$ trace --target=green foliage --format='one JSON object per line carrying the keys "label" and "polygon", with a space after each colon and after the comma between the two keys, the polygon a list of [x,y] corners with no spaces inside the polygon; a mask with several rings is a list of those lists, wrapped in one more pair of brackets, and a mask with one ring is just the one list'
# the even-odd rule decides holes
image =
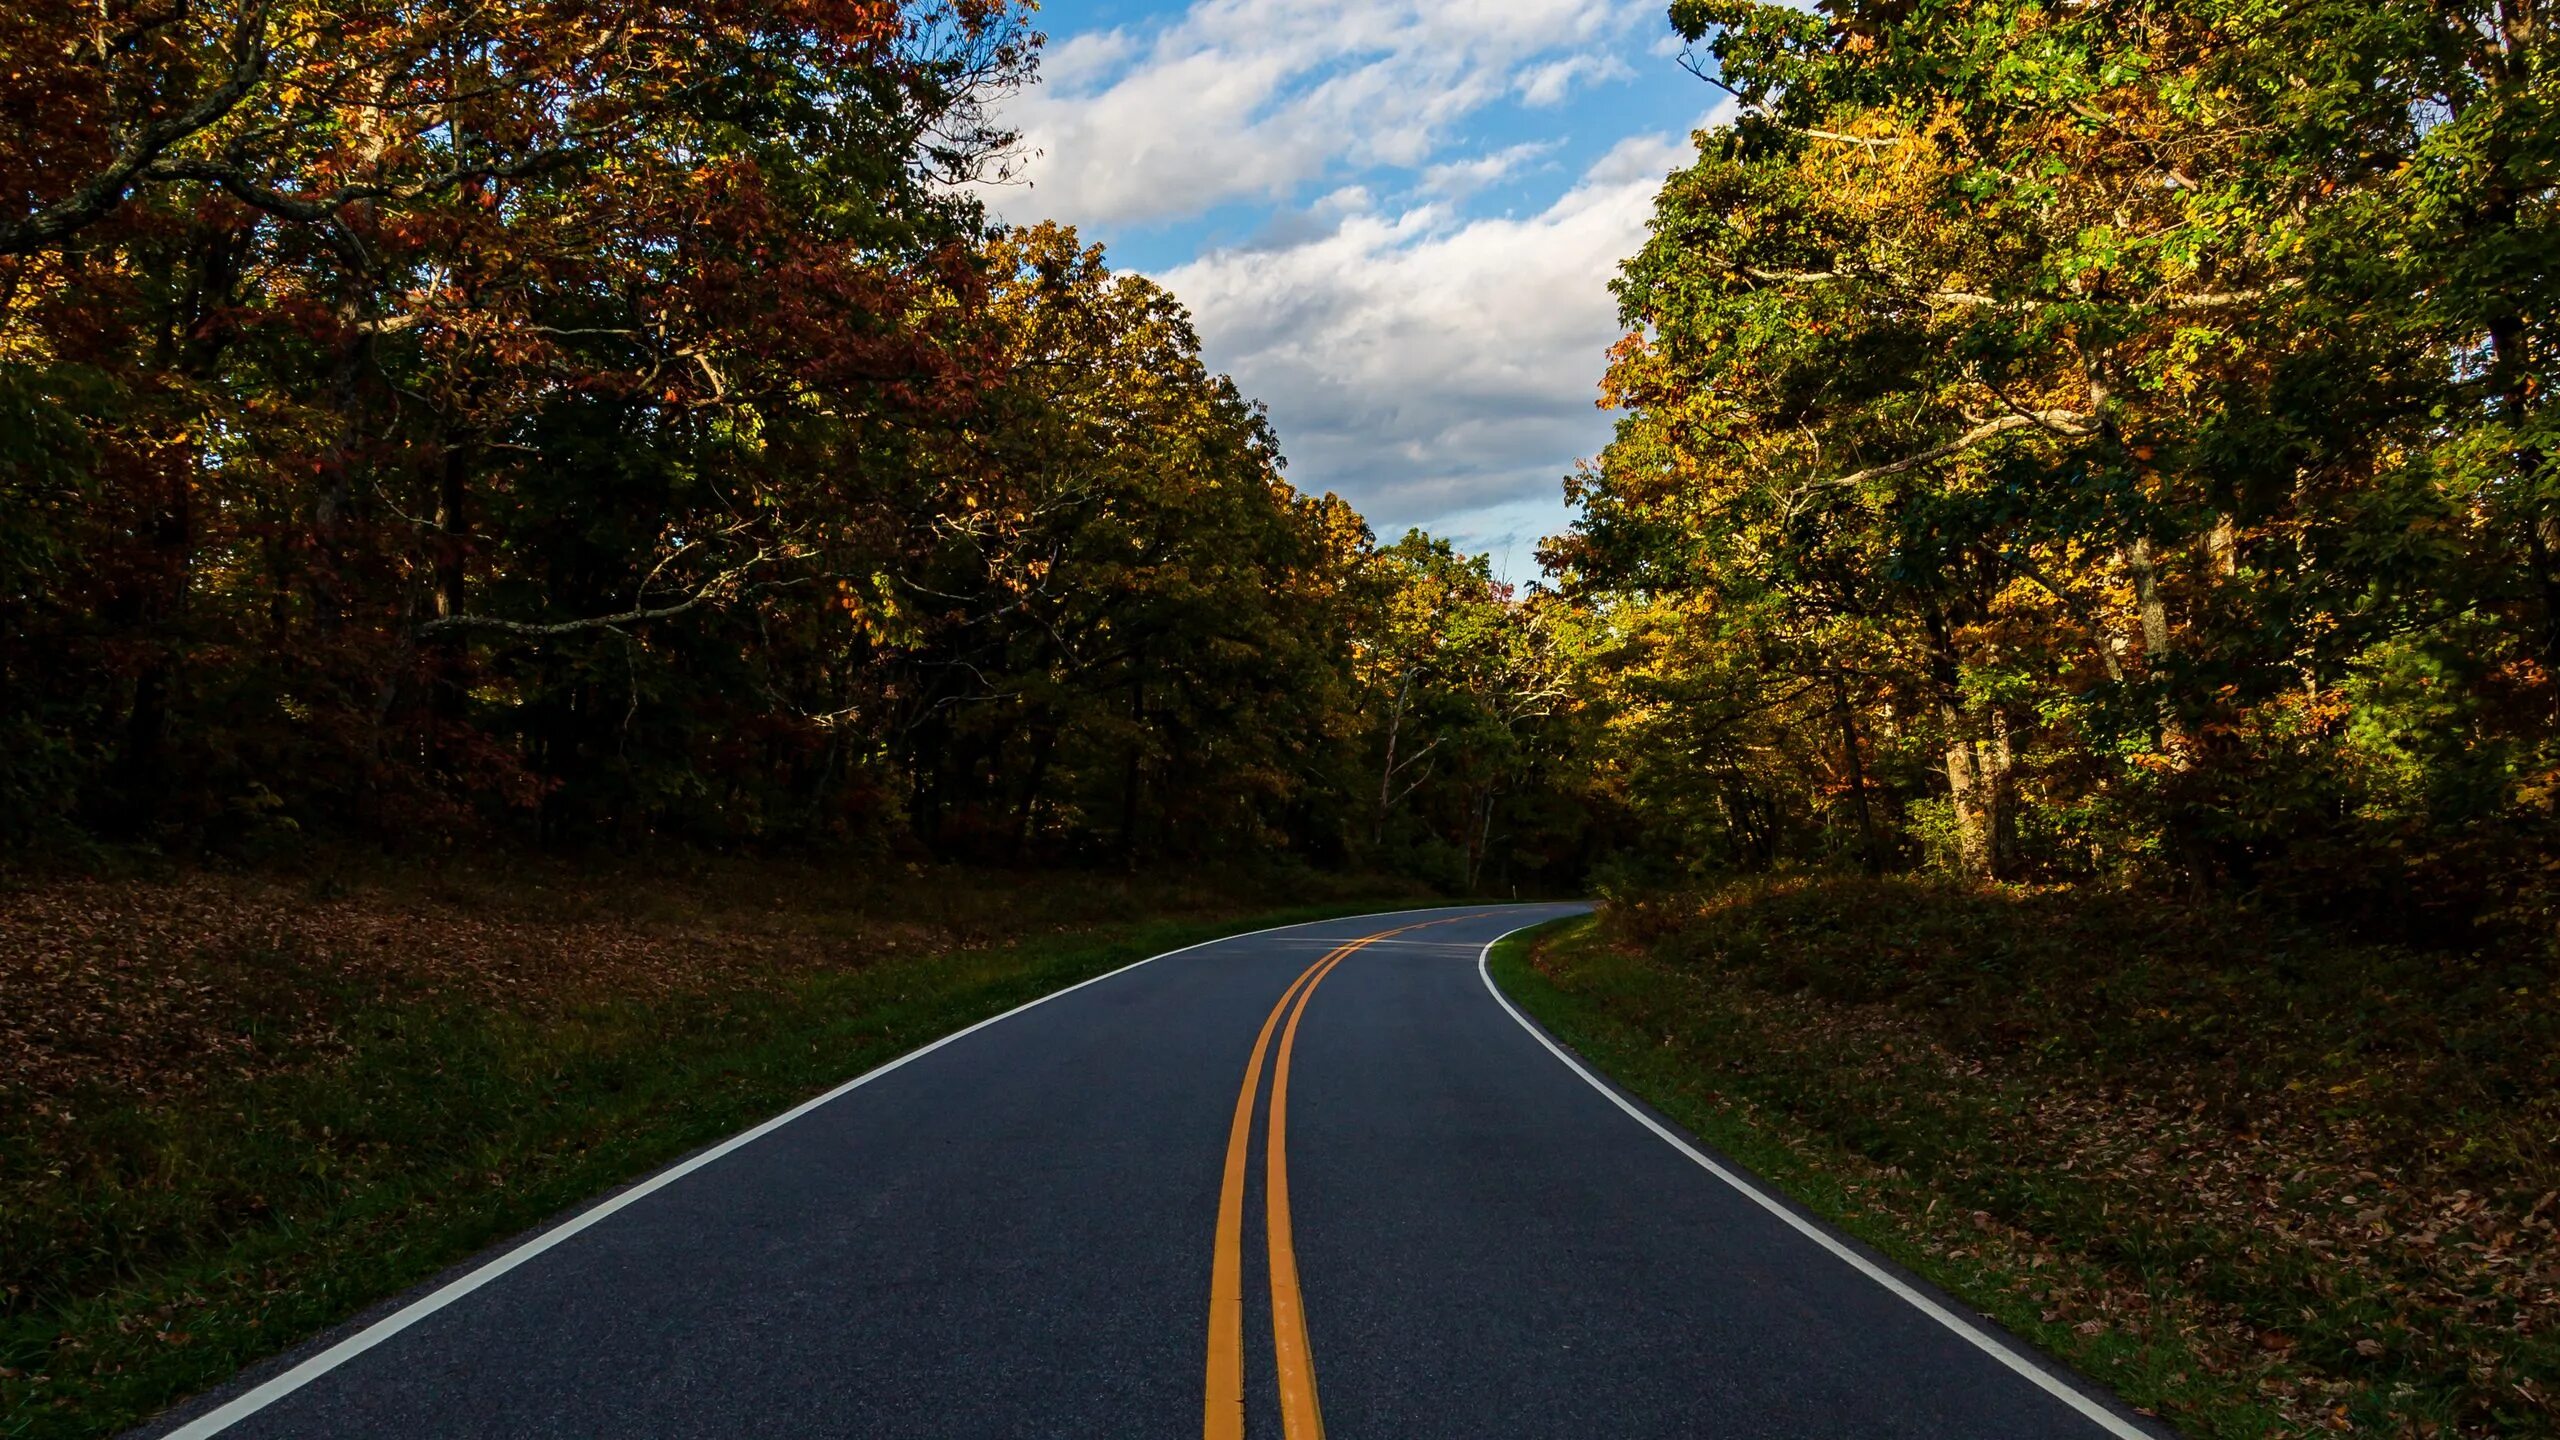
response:
{"label": "green foliage", "polygon": [[1649,239],[1616,282],[1630,334],[1614,354],[1608,389],[1626,415],[1601,461],[1572,482],[1584,516],[1551,553],[1572,594],[1608,614],[1619,644],[1589,678],[1605,724],[1602,768],[1664,841],[1702,865],[1749,868],[1856,853],[1877,866],[1930,857],[1981,875],[2139,874],[2189,886],[2253,886],[2404,912],[2413,876],[2435,920],[2543,932],[2560,692],[2560,487],[2547,439],[2555,264],[2551,39],[2500,7],[2200,0],[2055,9],[2027,0],[1840,4],[1823,17],[1769,4],[1681,2],[1670,19],[1740,109],[1663,188]]}
{"label": "green foliage", "polygon": [[1574,875],[1588,836],[1570,796],[1581,788],[1572,674],[1586,642],[1582,617],[1548,591],[1521,596],[1492,576],[1489,556],[1460,556],[1448,542],[1416,530],[1371,556],[1362,576],[1372,618],[1360,631],[1357,663],[1373,716],[1369,762],[1374,779],[1371,843],[1454,889],[1475,890],[1486,880],[1489,860],[1506,880]]}

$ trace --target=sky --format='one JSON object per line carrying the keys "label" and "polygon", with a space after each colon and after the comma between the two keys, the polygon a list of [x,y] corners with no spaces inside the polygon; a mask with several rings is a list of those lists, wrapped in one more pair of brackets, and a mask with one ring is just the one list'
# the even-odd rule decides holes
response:
{"label": "sky", "polygon": [[1662,0],[1049,0],[1038,17],[1050,37],[1040,84],[1008,103],[1002,116],[1024,136],[1024,182],[987,191],[990,208],[1007,221],[1060,220],[1106,246],[1112,265],[1165,283],[1192,311],[1208,362],[1268,406],[1298,488],[1342,493],[1387,540],[1417,524],[1494,555],[1497,571],[1518,582],[1536,578],[1535,544],[1568,524],[1561,478],[1606,443],[1611,418],[1595,405],[1606,348],[1622,334],[1606,284],[1636,246],[1662,178],[1690,157],[1689,132],[1709,121],[1715,92],[1681,70]]}

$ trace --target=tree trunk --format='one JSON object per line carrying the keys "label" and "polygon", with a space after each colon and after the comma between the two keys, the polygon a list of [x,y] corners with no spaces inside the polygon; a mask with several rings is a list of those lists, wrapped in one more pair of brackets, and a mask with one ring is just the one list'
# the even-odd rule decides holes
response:
{"label": "tree trunk", "polygon": [[[2535,508],[2522,515],[2520,526],[2532,589],[2542,614],[2538,648],[2543,668],[2555,686],[2560,688],[2560,552],[2560,520]],[[2489,329],[2500,411],[2510,427],[2520,432],[2528,420],[2532,399],[2528,349],[2522,321],[2511,314],[2492,318]],[[2548,461],[2538,446],[2520,442],[2509,451],[2519,493],[2530,497],[2538,492],[2538,477]]]}
{"label": "tree trunk", "polygon": [[1871,875],[1882,873],[1883,857],[1870,803],[1860,741],[1844,681],[1835,670],[1831,677],[1835,714],[1841,729],[1845,765],[1850,781],[1854,808],[1860,831],[1862,868]]}
{"label": "tree trunk", "polygon": [[2190,759],[2187,747],[2176,743],[2184,732],[2177,706],[2162,681],[2162,672],[2172,652],[2173,642],[2160,582],[2160,568],[2148,537],[2133,540],[2124,553],[2125,564],[2133,579],[2148,677],[2155,683],[2155,748],[2182,767]]}
{"label": "tree trunk", "polygon": [[[1959,868],[1975,879],[1999,879],[2008,873],[2014,845],[2015,817],[2010,795],[2011,756],[2004,718],[1993,712],[1993,733],[1986,738],[1960,734],[1945,750],[1945,765],[1956,820]],[[1960,717],[1950,716],[1951,723],[1960,723]]]}
{"label": "tree trunk", "polygon": [[1397,769],[1398,750],[1402,717],[1409,699],[1413,678],[1409,671],[1401,681],[1394,706],[1391,710],[1376,808],[1373,820],[1372,848],[1383,846],[1384,825],[1392,802],[1392,782]]}
{"label": "tree trunk", "polygon": [[2170,654],[2171,641],[2164,600],[2159,589],[2158,570],[2149,539],[2145,537],[2134,540],[2125,553],[2126,563],[2134,582],[2146,657],[2156,665]]}
{"label": "tree trunk", "polygon": [[[2549,515],[2535,499],[2548,458],[2537,444],[2519,441],[2509,452],[2517,489],[2530,507],[2520,519],[2530,584],[2541,611],[2539,650],[2556,717],[2560,715],[2560,565],[2560,516]],[[2490,388],[2497,398],[2501,417],[2515,434],[2522,435],[2532,418],[2540,385],[2523,314],[2504,307],[2488,317],[2487,330],[2491,346]],[[2500,8],[2493,49],[2483,58],[2491,83],[2489,101],[2503,107],[2517,104],[2516,92],[2531,83],[2530,59],[2539,52],[2537,29],[2548,21],[2530,5]],[[2478,228],[2490,244],[2505,242],[2518,229],[2522,195],[2514,143],[2506,127],[2490,126],[2485,161],[2492,180],[2487,185]]]}
{"label": "tree trunk", "polygon": [[334,426],[317,464],[319,485],[313,500],[310,525],[312,550],[302,577],[316,628],[325,636],[335,636],[342,626],[346,612],[345,529],[355,497],[354,474],[370,423],[363,377],[371,363],[372,337],[365,325],[370,307],[365,277],[344,277],[334,313],[339,329],[330,366],[331,409]]}
{"label": "tree trunk", "polygon": [[1988,807],[1996,802],[1978,741],[1964,737],[1948,744],[1944,761],[1956,825],[1958,869],[1973,878],[1992,878],[1996,863],[1992,818]]}
{"label": "tree trunk", "polygon": [[[437,619],[465,613],[469,533],[465,510],[469,459],[468,448],[459,436],[448,433],[436,486],[431,523],[435,531],[431,609]],[[430,751],[440,765],[452,740],[467,724],[469,638],[457,629],[440,635],[430,642],[434,660],[430,709],[433,731],[429,738]]]}
{"label": "tree trunk", "polygon": [[1033,756],[1013,818],[1012,852],[1015,863],[1021,863],[1027,854],[1034,817],[1050,768],[1058,735],[1058,727],[1053,724],[1042,728],[1034,745]]}
{"label": "tree trunk", "polygon": [[1373,819],[1372,849],[1382,845],[1384,825],[1390,801],[1390,787],[1392,782],[1398,737],[1396,723],[1391,719],[1387,737],[1385,756]]}
{"label": "tree trunk", "polygon": [[1470,895],[1476,891],[1489,845],[1489,832],[1497,795],[1496,787],[1488,783],[1472,803],[1466,853],[1465,888]]}
{"label": "tree trunk", "polygon": [[1144,681],[1142,675],[1133,674],[1130,682],[1129,717],[1132,729],[1126,756],[1121,807],[1120,847],[1123,866],[1134,870],[1136,862],[1142,788]]}
{"label": "tree trunk", "polygon": [[132,702],[116,764],[121,826],[138,835],[160,814],[168,785],[166,744],[181,655],[195,539],[193,494],[196,459],[192,454],[171,464],[147,531],[151,547],[133,583],[132,630],[147,639],[148,656],[136,676]]}
{"label": "tree trunk", "polygon": [[2560,565],[2555,565],[2555,551],[2560,551],[2560,522],[2547,517],[2528,516],[2524,527],[2528,557],[2544,617],[2540,649],[2543,667],[2555,686],[2560,688]]}
{"label": "tree trunk", "polygon": [[1956,826],[1959,870],[1973,879],[1997,879],[2005,875],[2014,823],[2009,802],[2010,751],[2005,717],[1994,708],[1980,721],[1966,713],[1961,683],[1961,669],[1949,620],[1934,603],[1924,616],[1930,638],[1929,665],[1945,736],[1944,764]]}
{"label": "tree trunk", "polygon": [[2207,547],[2213,573],[2218,577],[2227,579],[2237,574],[2237,545],[2236,522],[2232,514],[2218,514],[2207,538]]}

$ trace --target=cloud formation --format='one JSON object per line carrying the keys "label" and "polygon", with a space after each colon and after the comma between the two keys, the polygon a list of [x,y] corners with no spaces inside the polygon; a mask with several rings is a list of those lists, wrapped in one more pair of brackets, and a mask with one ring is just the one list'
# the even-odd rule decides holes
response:
{"label": "cloud formation", "polygon": [[1633,72],[1614,56],[1576,54],[1533,67],[1517,80],[1517,89],[1524,104],[1544,108],[1560,104],[1578,84],[1593,84],[1610,80],[1632,78]]}
{"label": "cloud formation", "polygon": [[1421,189],[1428,194],[1444,197],[1463,196],[1508,178],[1558,148],[1555,141],[1537,141],[1517,144],[1469,158],[1438,163],[1425,168],[1421,177]]}
{"label": "cloud formation", "polygon": [[1638,244],[1661,178],[1690,154],[1684,141],[1647,134],[1622,140],[1541,213],[1526,217],[1461,217],[1436,201],[1389,214],[1365,209],[1344,214],[1330,232],[1277,249],[1213,251],[1158,275],[1194,312],[1210,360],[1269,405],[1299,485],[1349,494],[1386,534],[1412,523],[1554,496],[1563,471],[1605,439],[1608,420],[1593,407],[1606,348],[1620,333],[1607,281]]}
{"label": "cloud formation", "polygon": [[1417,523],[1494,552],[1515,575],[1531,571],[1530,546],[1565,523],[1560,477],[1606,442],[1609,420],[1593,403],[1607,348],[1620,332],[1607,282],[1637,246],[1663,175],[1692,158],[1684,136],[1661,132],[1679,112],[1627,120],[1631,57],[1648,64],[1662,20],[1656,0],[1197,0],[1165,19],[1068,37],[1048,51],[1045,83],[1007,108],[1030,150],[1029,186],[989,190],[990,207],[1016,221],[1053,216],[1102,239],[1135,233],[1188,240],[1179,263],[1148,268],[1193,310],[1208,360],[1269,406],[1299,487],[1344,493],[1389,537]]}
{"label": "cloud formation", "polygon": [[1427,165],[1466,117],[1507,98],[1549,106],[1577,87],[1628,73],[1610,51],[1658,8],[1645,0],[1483,0],[1461,7],[1438,0],[1198,0],[1179,19],[1145,35],[1117,29],[1072,37],[1047,53],[1043,84],[1007,109],[1033,155],[1027,168],[1032,194],[990,195],[998,210],[1038,212],[1092,225],[1149,222],[1199,214],[1226,202],[1280,199],[1343,170]]}

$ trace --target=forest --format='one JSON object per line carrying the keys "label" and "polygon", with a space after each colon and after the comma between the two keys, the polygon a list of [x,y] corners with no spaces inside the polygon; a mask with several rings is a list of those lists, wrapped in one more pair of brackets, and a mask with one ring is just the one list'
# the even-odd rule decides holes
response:
{"label": "forest", "polygon": [[1572,482],[1584,519],[1552,553],[1565,589],[1606,619],[1598,674],[1609,772],[1650,798],[1681,862],[1751,868],[1813,858],[2014,878],[2124,877],[2183,891],[2258,893],[2412,922],[2548,940],[2560,607],[2560,498],[2552,468],[2554,94],[2549,40],[2531,6],[2369,4],[1852,4],[1832,20],[1781,7],[1682,0],[1670,16],[1735,117],[1661,193],[1649,240],[1617,281],[1629,329],[1606,383],[1624,417],[1609,451]]}
{"label": "forest", "polygon": [[1674,6],[1695,75],[1731,100],[1615,282],[1628,328],[1604,384],[1618,438],[1567,483],[1581,516],[1521,591],[1426,534],[1383,544],[1340,499],[1296,492],[1265,414],[1205,366],[1179,300],[1056,225],[1002,228],[965,188],[1020,162],[989,107],[1033,79],[1041,40],[1023,8],[984,2],[720,6],[698,25],[646,4],[306,9],[250,0],[208,8],[23,6],[6,19],[9,221],[0,234],[0,825],[18,848],[83,837],[231,854],[306,843],[812,846],[1090,866],[1221,845],[1476,884],[1636,882],[1813,863],[2292,896],[2511,934],[2549,932],[2560,563],[2547,399],[2553,138],[2543,33],[2512,8],[2360,4],[1854,5],[1835,18],[1744,3]]}
{"label": "forest", "polygon": [[1498,873],[1564,883],[1585,859],[1575,823],[1512,824],[1564,705],[1551,616],[1427,536],[1382,546],[1341,500],[1296,493],[1261,410],[1205,367],[1182,306],[1059,226],[999,229],[963,187],[1012,163],[987,105],[1028,80],[1039,44],[1022,8],[999,3],[734,5],[693,17],[648,4],[309,8],[256,0],[222,7],[21,7],[6,19],[9,220],[0,260],[0,825],[19,848],[79,838],[250,857],[317,843],[840,847],[1004,862],[1119,865],[1214,846],[1409,869],[1462,889]]}

